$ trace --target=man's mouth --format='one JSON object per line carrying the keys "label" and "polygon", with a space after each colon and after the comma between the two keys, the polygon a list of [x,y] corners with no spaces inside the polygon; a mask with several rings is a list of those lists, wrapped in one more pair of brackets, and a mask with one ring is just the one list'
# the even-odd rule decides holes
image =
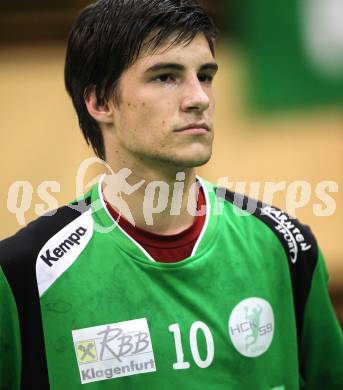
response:
{"label": "man's mouth", "polygon": [[180,128],[176,130],[176,132],[184,134],[193,135],[203,135],[208,133],[211,131],[211,127],[206,123],[202,122],[200,123],[193,123],[186,126]]}

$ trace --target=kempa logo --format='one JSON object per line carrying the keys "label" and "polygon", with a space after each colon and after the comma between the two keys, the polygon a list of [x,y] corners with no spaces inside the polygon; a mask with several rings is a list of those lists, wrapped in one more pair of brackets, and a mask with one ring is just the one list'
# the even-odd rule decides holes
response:
{"label": "kempa logo", "polygon": [[75,351],[79,367],[81,380],[81,384],[114,378],[156,371],[154,358],[148,325],[146,318],[117,323],[72,331],[73,336]]}
{"label": "kempa logo", "polygon": [[47,249],[45,255],[43,253],[40,257],[49,267],[53,266],[55,262],[61,258],[75,245],[80,245],[80,241],[87,231],[87,229],[81,226],[80,226],[66,239],[50,252],[50,249]]}
{"label": "kempa logo", "polygon": [[274,315],[271,305],[264,299],[255,297],[251,297],[244,300],[237,304],[230,315],[228,326],[228,331],[232,342],[237,351],[247,357],[256,357],[261,355],[267,351],[272,341],[274,333]]}

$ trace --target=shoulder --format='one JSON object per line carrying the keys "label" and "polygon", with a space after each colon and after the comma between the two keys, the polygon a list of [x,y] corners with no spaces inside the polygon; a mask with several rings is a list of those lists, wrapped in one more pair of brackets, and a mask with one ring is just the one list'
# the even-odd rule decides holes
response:
{"label": "shoulder", "polygon": [[0,241],[0,266],[12,288],[20,287],[24,287],[27,283],[31,283],[34,277],[37,258],[41,250],[50,240],[85,213],[89,208],[89,198],[85,198],[82,202],[69,204],[40,217],[27,225],[12,236]]}
{"label": "shoulder", "polygon": [[42,216],[30,223],[15,234],[1,241],[0,242],[0,265],[5,268],[8,266],[8,262],[19,262],[25,258],[27,259],[38,252],[47,241],[66,226],[85,212],[88,208],[87,202],[83,202],[78,204],[74,203],[61,207],[47,214]]}
{"label": "shoulder", "polygon": [[[220,187],[214,187],[217,198],[222,199],[226,202],[230,203],[234,209],[242,213],[236,215],[250,216],[262,222],[267,229],[271,231],[273,235],[280,243],[284,249],[290,264],[295,265],[302,261],[306,260],[307,262],[316,263],[318,255],[318,247],[316,239],[309,226],[303,224],[297,219],[288,214],[284,211],[274,206],[266,204],[260,201],[238,193],[232,192],[227,189]],[[242,218],[243,222],[247,218]]]}

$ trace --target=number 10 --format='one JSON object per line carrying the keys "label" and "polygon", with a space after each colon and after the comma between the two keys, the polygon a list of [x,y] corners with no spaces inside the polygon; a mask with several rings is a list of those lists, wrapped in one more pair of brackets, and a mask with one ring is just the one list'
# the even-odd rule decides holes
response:
{"label": "number 10", "polygon": [[[194,361],[198,367],[202,368],[206,368],[210,366],[213,360],[214,354],[214,344],[212,335],[210,330],[206,324],[202,322],[197,321],[192,324],[189,335],[189,338],[191,350]],[[174,337],[176,353],[177,362],[172,365],[175,370],[188,369],[190,366],[189,362],[184,362],[184,356],[181,338],[181,333],[179,324],[176,323],[169,326],[169,331],[173,333]],[[197,333],[199,329],[204,333],[207,349],[207,355],[205,360],[202,360],[200,356],[197,341]]]}

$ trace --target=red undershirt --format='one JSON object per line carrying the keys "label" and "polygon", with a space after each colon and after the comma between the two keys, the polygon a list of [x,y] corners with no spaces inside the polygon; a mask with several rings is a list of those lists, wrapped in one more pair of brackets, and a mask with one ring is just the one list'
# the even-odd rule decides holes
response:
{"label": "red undershirt", "polygon": [[[109,203],[105,200],[106,205],[112,217],[116,220],[120,227],[146,250],[154,260],[167,263],[178,262],[190,256],[205,222],[206,213],[195,217],[193,225],[182,232],[174,235],[162,235],[150,232],[133,225],[123,217],[120,217],[116,210],[113,209]],[[201,210],[202,206],[206,206],[205,196],[202,188],[200,186],[197,205],[197,210]]]}

